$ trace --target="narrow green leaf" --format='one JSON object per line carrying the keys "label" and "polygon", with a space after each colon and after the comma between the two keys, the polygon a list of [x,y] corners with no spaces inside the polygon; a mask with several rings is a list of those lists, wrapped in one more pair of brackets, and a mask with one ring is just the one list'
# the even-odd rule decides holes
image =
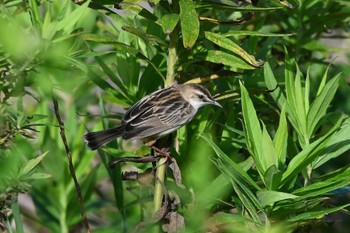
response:
{"label": "narrow green leaf", "polygon": [[42,173],[34,173],[24,178],[28,180],[29,179],[33,180],[44,179],[50,178],[51,176],[50,174]]}
{"label": "narrow green leaf", "polygon": [[123,30],[135,35],[145,40],[146,41],[150,41],[148,42],[155,43],[161,45],[168,46],[167,42],[166,42],[158,37],[154,35],[150,34],[148,34],[144,32],[140,29],[133,27],[124,25],[122,28]]}
{"label": "narrow green leaf", "polygon": [[226,37],[239,36],[251,36],[268,37],[277,37],[292,36],[296,34],[294,33],[268,33],[264,32],[250,31],[240,31],[236,30],[238,31],[232,31],[222,34],[222,35]]}
{"label": "narrow green leaf", "polygon": [[222,160],[226,164],[227,164],[234,169],[231,171],[233,172],[239,176],[240,178],[240,180],[244,180],[246,182],[251,186],[258,190],[262,189],[256,184],[256,183],[241,167],[241,166],[236,163],[229,158],[213,141],[202,135],[200,135],[202,138],[208,142],[215,152]]}
{"label": "narrow green leaf", "polygon": [[316,126],[321,118],[326,114],[327,109],[332,101],[337,89],[339,81],[340,75],[341,74],[338,74],[326,84],[319,94],[315,99],[311,105],[310,110],[307,116],[308,129],[308,134],[309,138],[312,135],[316,128]]}
{"label": "narrow green leaf", "polygon": [[125,86],[120,80],[114,73],[106,64],[100,57],[95,57],[96,60],[104,72],[118,87],[123,95],[124,96],[126,97],[128,92],[127,88]]}
{"label": "narrow green leaf", "polygon": [[246,52],[246,51],[231,40],[220,34],[211,32],[205,32],[205,37],[209,40],[221,47],[226,49],[236,54],[250,64],[255,67],[260,67],[264,64],[262,63],[264,62],[258,61],[251,55]]}
{"label": "narrow green leaf", "polygon": [[252,222],[252,220],[246,217],[240,215],[229,213],[222,212],[218,212],[208,219],[208,222],[215,222],[216,225],[226,224],[233,223],[240,223],[240,222],[244,223],[248,222]]}
{"label": "narrow green leaf", "polygon": [[197,12],[196,11],[194,2],[191,0],[181,0],[179,1],[180,9],[180,15],[181,29],[183,41],[183,44],[185,48],[191,48],[195,43],[197,39],[199,34],[199,30],[200,26]]}
{"label": "narrow green leaf", "polygon": [[282,200],[291,199],[297,198],[298,196],[288,193],[281,192],[275,191],[265,190],[261,190],[257,192],[257,197],[263,207],[270,206],[272,206],[274,203]]}
{"label": "narrow green leaf", "polygon": [[265,167],[268,168],[274,165],[277,167],[278,165],[278,157],[272,140],[269,134],[266,129],[266,127],[264,123],[262,123],[262,142],[261,140],[262,148],[262,153],[260,158],[262,165],[263,163]]}
{"label": "narrow green leaf", "polygon": [[312,211],[306,212],[290,218],[290,219],[286,220],[289,222],[301,222],[307,220],[314,219],[318,219],[322,218],[326,215],[331,213],[336,212],[350,206],[350,204],[347,204],[336,207],[327,209],[324,209],[316,211]]}
{"label": "narrow green leaf", "polygon": [[270,92],[270,93],[272,97],[281,109],[284,105],[285,107],[286,99],[278,84],[270,66],[268,62],[267,61],[264,65],[264,77],[266,85],[269,90],[274,90]]}
{"label": "narrow green leaf", "polygon": [[328,143],[326,147],[326,149],[323,155],[322,155],[314,162],[312,168],[316,168],[324,164],[328,161],[337,157],[341,155],[350,149],[350,120],[348,117],[342,124],[332,137]]}
{"label": "narrow green leaf", "polygon": [[234,68],[240,69],[249,70],[255,69],[256,68],[250,65],[240,58],[236,56],[222,51],[214,50],[209,50],[206,55],[205,60],[215,63],[220,64],[226,65],[231,67]]}
{"label": "narrow green leaf", "polygon": [[287,148],[288,134],[288,127],[286,117],[286,109],[285,105],[284,105],[281,112],[279,124],[278,128],[273,141],[277,156],[279,161],[279,165],[284,165],[286,161]]}
{"label": "narrow green leaf", "polygon": [[304,102],[305,96],[304,98],[304,93],[301,82],[301,78],[302,74],[297,64],[297,72],[294,80],[294,84],[295,85],[291,86],[292,91],[294,91],[294,105],[292,106],[297,115],[299,125],[300,129],[298,130],[302,132],[303,141],[304,139],[306,144],[310,143],[309,142],[309,138],[307,136],[307,125],[306,121],[307,111],[305,108]]}
{"label": "narrow green leaf", "polygon": [[67,33],[71,32],[72,31],[74,26],[81,18],[85,12],[87,10],[91,0],[89,0],[82,4],[82,5],[77,7],[77,8],[67,15],[65,15],[61,21],[57,24],[57,26],[56,30],[58,31],[62,30]]}
{"label": "narrow green leaf", "polygon": [[313,184],[307,186],[293,191],[293,194],[295,194],[299,196],[304,199],[312,197],[319,197],[323,195],[328,194],[333,191],[346,186],[350,183],[350,170],[349,168],[337,174],[335,173],[330,177],[326,177],[328,178],[324,180],[320,178],[320,179],[315,180]]}
{"label": "narrow green leaf", "polygon": [[327,81],[327,78],[329,70],[331,64],[329,64],[323,76],[320,84],[319,85],[319,86],[316,96],[320,95],[321,92],[325,86]]}
{"label": "narrow green leaf", "polygon": [[310,94],[310,66],[307,71],[307,75],[305,80],[304,95],[304,100],[305,112],[308,113],[310,108],[310,102],[309,104]]}
{"label": "narrow green leaf", "polygon": [[162,28],[164,33],[166,34],[170,34],[174,29],[178,23],[179,21],[179,15],[177,14],[165,14],[167,15],[163,15],[157,22]]}
{"label": "narrow green leaf", "polygon": [[31,172],[42,160],[47,154],[49,152],[46,152],[41,155],[35,158],[30,160],[20,169],[18,173],[18,177],[24,176]]}
{"label": "narrow green leaf", "polygon": [[294,179],[301,170],[305,168],[310,164],[319,156],[323,155],[325,152],[325,148],[328,143],[329,142],[331,137],[339,127],[340,126],[340,122],[339,122],[335,125],[334,125],[332,129],[325,135],[307,146],[290,161],[286,170],[283,175],[282,179],[281,186],[285,184],[288,181]]}
{"label": "narrow green leaf", "polygon": [[258,200],[247,185],[247,183],[242,180],[240,176],[236,171],[230,164],[225,161],[227,156],[221,157],[218,154],[219,158],[217,161],[216,165],[221,172],[230,180],[233,187],[244,207],[256,223],[261,223],[261,221],[258,215],[257,209],[261,211],[262,211],[262,207],[259,202]]}
{"label": "narrow green leaf", "polygon": [[257,115],[252,102],[247,91],[241,82],[240,84],[242,103],[242,109],[244,121],[246,140],[247,146],[253,157],[259,172],[262,177],[268,167],[266,165],[265,161],[263,160],[264,156],[262,143],[263,139],[262,137],[262,133]]}

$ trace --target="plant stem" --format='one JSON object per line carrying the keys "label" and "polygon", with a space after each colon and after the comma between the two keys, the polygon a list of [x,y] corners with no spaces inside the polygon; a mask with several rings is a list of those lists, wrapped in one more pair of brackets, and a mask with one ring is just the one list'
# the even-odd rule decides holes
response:
{"label": "plant stem", "polygon": [[167,166],[167,158],[161,158],[158,162],[158,166],[157,166],[155,183],[154,198],[154,211],[155,213],[160,210],[160,209],[162,205],[163,187],[165,178],[165,174]]}
{"label": "plant stem", "polygon": [[175,77],[175,66],[177,59],[177,49],[176,49],[178,41],[178,30],[175,28],[173,32],[169,35],[170,39],[169,44],[169,51],[167,61],[167,73],[165,86],[168,86],[174,83]]}

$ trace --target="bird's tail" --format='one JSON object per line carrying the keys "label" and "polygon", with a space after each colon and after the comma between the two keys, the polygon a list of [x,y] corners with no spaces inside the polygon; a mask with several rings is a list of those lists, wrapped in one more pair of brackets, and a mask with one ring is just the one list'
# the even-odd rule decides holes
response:
{"label": "bird's tail", "polygon": [[87,143],[87,147],[92,150],[96,150],[97,149],[101,146],[112,141],[121,136],[122,136],[124,130],[122,126],[119,126],[117,127],[105,130],[101,130],[101,131],[86,133],[88,134],[84,135],[84,139]]}

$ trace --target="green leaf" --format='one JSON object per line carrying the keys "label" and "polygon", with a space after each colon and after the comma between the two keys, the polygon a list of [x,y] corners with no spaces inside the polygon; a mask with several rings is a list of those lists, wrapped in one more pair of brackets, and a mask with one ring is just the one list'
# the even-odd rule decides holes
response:
{"label": "green leaf", "polygon": [[294,33],[268,33],[264,32],[250,31],[242,31],[236,30],[238,31],[233,31],[222,34],[222,35],[226,37],[239,36],[251,36],[268,37],[277,37],[292,36],[296,34]]}
{"label": "green leaf", "polygon": [[214,221],[216,225],[219,225],[233,223],[238,223],[242,222],[244,223],[248,222],[252,222],[252,220],[246,217],[240,215],[229,213],[222,212],[218,212],[208,219],[208,222]]}
{"label": "green leaf", "polygon": [[308,113],[307,117],[308,129],[308,136],[311,137],[311,136],[316,129],[316,126],[320,120],[326,113],[328,107],[331,102],[332,101],[337,89],[339,81],[340,75],[341,74],[338,74],[326,84],[319,94],[315,99],[311,105],[310,110]]}
{"label": "green leaf", "polygon": [[242,180],[243,180],[256,189],[259,190],[261,189],[255,182],[241,167],[241,166],[236,163],[229,158],[213,141],[202,135],[200,136],[207,141],[213,149],[218,156],[220,158],[227,164],[233,168],[233,172],[239,176],[241,181]]}
{"label": "green leaf", "polygon": [[209,50],[207,53],[205,60],[209,61],[214,63],[221,64],[229,66],[233,68],[248,70],[251,70],[256,68],[250,65],[240,58],[236,56],[222,51],[214,50]]}
{"label": "green leaf", "polygon": [[259,67],[263,65],[263,62],[259,61],[256,60],[252,55],[248,54],[245,50],[229,39],[224,36],[217,33],[207,32],[205,32],[205,37],[209,40],[221,47],[226,49],[236,54],[240,57],[242,58],[251,65],[255,67]]}
{"label": "green leaf", "polygon": [[197,12],[196,11],[194,2],[191,0],[181,0],[179,1],[180,9],[180,15],[181,29],[183,40],[183,44],[185,48],[191,48],[195,43],[198,37],[199,33],[200,26]]}
{"label": "green leaf", "polygon": [[282,176],[282,172],[279,170],[278,170],[277,166],[273,165],[270,167],[269,167],[264,175],[265,179],[265,184],[268,190],[276,190],[278,187],[281,181]]}
{"label": "green leaf", "polygon": [[324,154],[317,158],[317,159],[313,164],[312,168],[316,168],[324,164],[328,161],[337,157],[341,155],[350,149],[350,120],[348,117],[347,119],[343,121],[343,122],[339,128],[335,133],[327,144],[326,147]]}
{"label": "green leaf", "polygon": [[157,22],[162,28],[164,33],[166,34],[170,34],[174,29],[178,23],[179,19],[179,15],[177,14],[165,14],[167,15],[163,15]]}
{"label": "green leaf", "polygon": [[41,179],[46,179],[52,177],[50,174],[42,173],[34,173],[30,175],[25,178],[26,179],[36,180]]}
{"label": "green leaf", "polygon": [[87,10],[91,0],[89,0],[85,2],[85,3],[78,7],[70,13],[64,16],[63,20],[62,20],[57,24],[56,31],[58,31],[62,30],[66,33],[70,33],[73,29],[74,25],[79,21],[85,12]]}
{"label": "green leaf", "polygon": [[314,161],[317,157],[323,155],[325,152],[324,148],[325,149],[332,136],[339,127],[340,123],[339,121],[336,125],[334,125],[332,129],[325,135],[307,146],[290,161],[286,170],[283,175],[281,185],[284,185],[286,182],[291,180],[295,178],[300,171],[305,168]]}
{"label": "green leaf", "polygon": [[282,200],[291,199],[297,198],[298,196],[288,193],[281,192],[275,191],[265,190],[261,190],[257,192],[257,197],[263,207],[270,206],[272,206],[274,203]]}
{"label": "green leaf", "polygon": [[299,222],[312,219],[318,219],[322,218],[326,215],[331,213],[336,212],[350,206],[350,204],[346,204],[344,205],[332,208],[324,209],[316,211],[310,211],[294,216],[287,220],[289,222]]}
{"label": "green leaf", "polygon": [[249,96],[247,91],[241,82],[240,84],[242,103],[242,109],[244,121],[246,139],[246,143],[249,150],[253,158],[255,163],[256,163],[257,169],[262,177],[265,172],[268,168],[264,160],[262,142],[263,140],[262,133],[257,115],[252,102]]}
{"label": "green leaf", "polygon": [[266,85],[269,90],[274,90],[270,92],[270,93],[272,97],[281,109],[285,105],[286,101],[286,99],[278,84],[270,66],[270,65],[267,61],[264,65],[264,77]]}
{"label": "green leaf", "polygon": [[47,154],[49,152],[46,152],[41,155],[35,158],[30,160],[22,167],[20,169],[18,173],[18,177],[21,177],[26,175],[30,173],[42,160]]}
{"label": "green leaf", "polygon": [[288,132],[288,127],[286,117],[286,108],[284,104],[281,111],[279,125],[273,141],[277,156],[279,161],[279,165],[284,165],[286,161],[287,150]]}
{"label": "green leaf", "polygon": [[[266,168],[268,168],[274,165],[277,167],[278,165],[278,157],[276,151],[274,147],[274,144],[269,134],[266,129],[266,127],[264,123],[262,123],[262,142],[261,140],[262,148],[262,154],[259,156],[262,162]],[[254,141],[254,143],[259,143],[256,141]]]}
{"label": "green leaf", "polygon": [[148,34],[144,32],[140,29],[129,26],[124,25],[122,28],[123,30],[135,35],[143,39],[152,43],[157,43],[155,44],[161,45],[168,46],[168,45],[165,41],[154,35],[150,34]]}
{"label": "green leaf", "polygon": [[304,199],[312,197],[320,197],[320,196],[328,194],[333,191],[346,186],[350,183],[350,170],[349,168],[343,169],[343,168],[331,173],[324,177],[320,177],[313,181],[314,183],[302,188],[293,191],[293,194],[295,194],[299,196]]}

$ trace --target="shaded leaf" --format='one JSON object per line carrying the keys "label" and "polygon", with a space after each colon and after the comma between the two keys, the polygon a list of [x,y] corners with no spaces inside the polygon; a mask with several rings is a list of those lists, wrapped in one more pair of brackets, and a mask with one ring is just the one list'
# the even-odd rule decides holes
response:
{"label": "shaded leaf", "polygon": [[191,0],[181,0],[179,1],[180,9],[180,13],[181,29],[183,40],[183,46],[186,48],[191,48],[195,43],[198,37],[199,33],[199,26],[200,28],[199,22],[198,15],[196,11],[194,2]]}
{"label": "shaded leaf", "polygon": [[297,198],[298,196],[288,193],[281,192],[268,190],[261,190],[257,192],[257,196],[262,206],[264,207],[273,205],[274,203],[282,200],[291,199]]}

